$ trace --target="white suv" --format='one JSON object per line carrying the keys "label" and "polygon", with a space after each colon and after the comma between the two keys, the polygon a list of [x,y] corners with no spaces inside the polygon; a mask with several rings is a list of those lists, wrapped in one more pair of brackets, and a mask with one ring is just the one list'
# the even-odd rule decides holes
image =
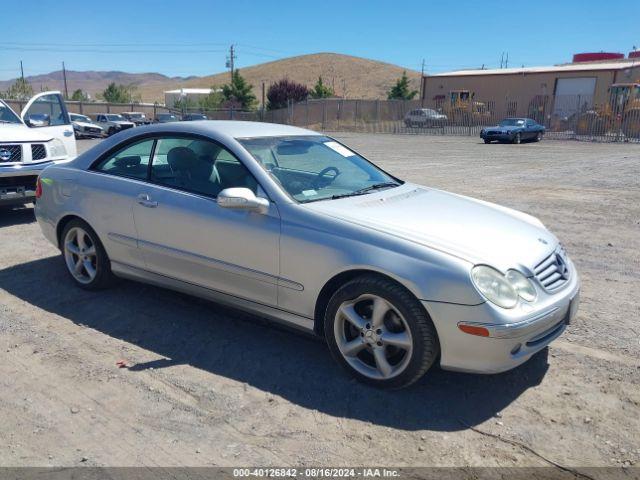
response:
{"label": "white suv", "polygon": [[0,205],[28,203],[34,199],[37,177],[43,169],[56,161],[70,160],[76,157],[77,153],[73,128],[62,95],[55,91],[41,93],[31,98],[22,111],[19,117],[4,101],[0,100]]}

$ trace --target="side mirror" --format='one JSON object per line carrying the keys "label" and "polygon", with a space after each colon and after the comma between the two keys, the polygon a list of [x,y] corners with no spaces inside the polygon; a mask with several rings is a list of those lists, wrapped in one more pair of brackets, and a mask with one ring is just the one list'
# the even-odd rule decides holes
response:
{"label": "side mirror", "polygon": [[225,208],[249,211],[253,211],[264,214],[268,211],[269,206],[269,202],[267,199],[256,197],[255,195],[250,189],[241,187],[223,189],[217,196],[217,203],[220,207]]}
{"label": "side mirror", "polygon": [[49,115],[27,115],[25,119],[25,123],[30,127],[41,127],[50,125],[50,119]]}

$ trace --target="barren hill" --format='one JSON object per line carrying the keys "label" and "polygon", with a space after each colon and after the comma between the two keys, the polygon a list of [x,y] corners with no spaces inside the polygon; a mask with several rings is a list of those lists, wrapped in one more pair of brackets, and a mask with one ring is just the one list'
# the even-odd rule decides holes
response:
{"label": "barren hill", "polygon": [[[253,85],[256,96],[260,99],[261,85],[263,81],[267,85],[285,77],[289,79],[312,87],[321,75],[325,83],[333,87],[336,95],[351,98],[365,98],[369,99],[386,98],[387,91],[402,74],[406,70],[414,89],[418,89],[420,73],[387,63],[346,55],[330,53],[318,53],[287,58],[240,69],[242,75]],[[209,76],[192,78],[179,81],[170,82],[174,88],[185,87],[209,87],[229,82],[229,71]],[[142,86],[141,91],[145,98],[162,98],[162,88],[159,84]]]}
{"label": "barren hill", "polygon": [[[420,73],[391,64],[352,56],[332,53],[318,53],[287,58],[240,69],[243,76],[253,85],[256,97],[260,98],[262,81],[267,85],[283,78],[288,78],[311,87],[321,75],[325,83],[333,87],[337,95],[349,98],[365,98],[369,99],[386,98],[386,92],[395,81],[406,70],[414,89],[418,89]],[[78,88],[87,92],[94,98],[111,82],[135,85],[143,101],[164,101],[163,91],[183,87],[187,88],[206,87],[227,83],[229,79],[229,71],[202,77],[169,77],[156,73],[135,74],[112,71],[67,71],[67,80],[69,93]],[[45,88],[63,90],[62,72],[59,71],[27,78],[37,92]],[[0,81],[0,91],[7,89],[12,81]]]}

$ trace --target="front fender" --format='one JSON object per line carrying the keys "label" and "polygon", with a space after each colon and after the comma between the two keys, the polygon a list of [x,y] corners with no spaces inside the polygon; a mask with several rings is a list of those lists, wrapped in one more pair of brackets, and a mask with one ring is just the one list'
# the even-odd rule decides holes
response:
{"label": "front fender", "polygon": [[298,205],[281,206],[282,224],[280,248],[281,252],[281,277],[304,287],[300,291],[282,286],[278,292],[278,303],[282,308],[313,319],[315,304],[322,289],[329,281],[342,273],[359,270],[377,272],[392,278],[407,288],[420,300],[475,305],[485,302],[471,283],[470,270],[473,265],[468,261],[447,253],[344,221],[309,211]]}

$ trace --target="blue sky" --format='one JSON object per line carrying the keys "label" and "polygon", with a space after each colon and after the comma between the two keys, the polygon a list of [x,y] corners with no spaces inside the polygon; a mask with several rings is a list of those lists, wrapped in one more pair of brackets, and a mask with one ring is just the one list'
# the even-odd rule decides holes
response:
{"label": "blue sky", "polygon": [[295,55],[320,52],[336,52],[380,60],[419,70],[424,57],[428,73],[481,66],[498,67],[502,51],[509,51],[509,66],[554,64],[569,61],[573,53],[587,51],[617,51],[627,53],[636,44],[640,49],[640,1],[487,0],[483,1],[407,1],[345,0],[287,1],[111,0],[96,2],[61,0],[22,1],[2,0],[3,31],[0,37],[0,80],[19,76],[19,61],[24,60],[25,76],[59,70],[63,59],[70,70],[119,70],[131,72],[158,72],[174,76],[203,75],[224,71],[229,44],[237,44],[237,65],[241,67]]}

